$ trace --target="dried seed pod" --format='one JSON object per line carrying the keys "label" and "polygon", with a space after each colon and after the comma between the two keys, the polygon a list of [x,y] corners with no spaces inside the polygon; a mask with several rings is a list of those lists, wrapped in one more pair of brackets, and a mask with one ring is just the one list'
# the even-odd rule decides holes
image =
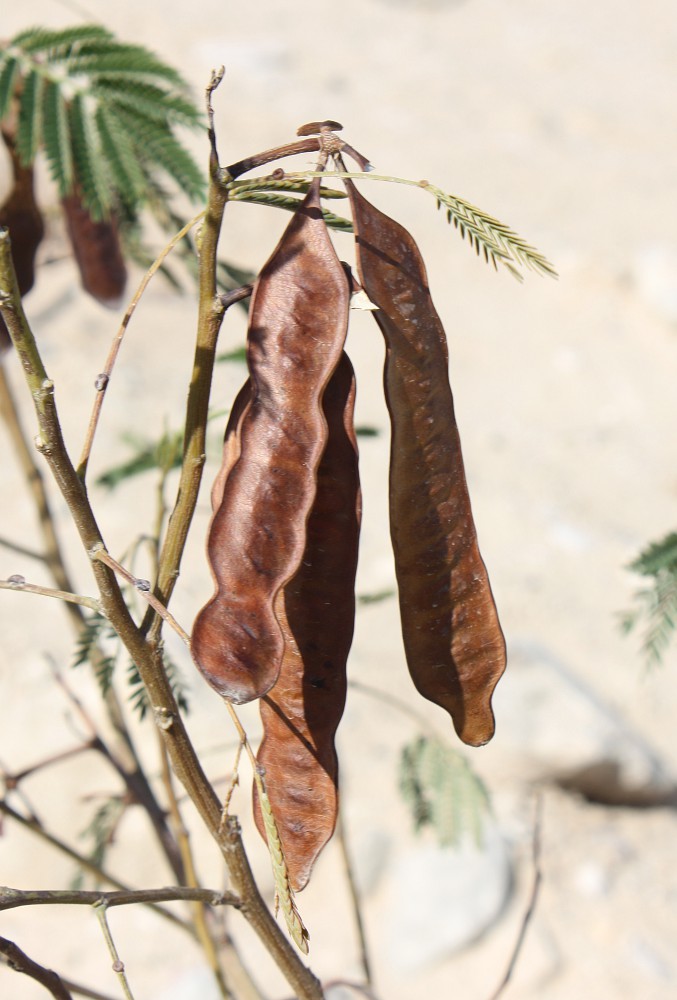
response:
{"label": "dried seed pod", "polygon": [[491,738],[495,729],[490,697],[505,667],[505,645],[486,571],[477,544],[448,375],[448,353],[443,327],[431,300],[424,263],[412,237],[405,229],[375,208],[348,182],[355,226],[358,272],[368,297],[379,309],[374,314],[386,341],[385,390],[391,421],[390,515],[404,644],[409,669],[419,693],[449,711],[460,739],[471,745],[481,745]]}
{"label": "dried seed pod", "polygon": [[[3,131],[2,136],[10,156],[13,176],[13,187],[8,197],[0,208],[0,226],[7,228],[10,234],[13,264],[16,272],[19,291],[22,296],[29,292],[33,286],[35,277],[35,259],[38,248],[44,236],[44,222],[36,201],[34,191],[34,174],[32,166],[26,167],[21,164],[17,156],[13,139],[9,134]],[[4,322],[0,316],[0,350],[10,344],[10,338]]]}
{"label": "dried seed pod", "polygon": [[94,221],[76,192],[61,199],[69,237],[80,274],[83,288],[102,305],[116,307],[120,302],[125,290],[127,275],[126,267],[122,253],[117,227],[114,219]]}
{"label": "dried seed pod", "polygon": [[[324,393],[323,407],[328,426],[328,442],[318,469],[316,497],[307,523],[306,544],[299,569],[277,597],[276,610],[286,642],[279,679],[259,704],[264,733],[257,760],[265,772],[266,787],[280,835],[292,887],[296,892],[306,885],[317,856],[333,834],[338,811],[338,763],[334,744],[335,734],[345,706],[347,660],[353,634],[355,610],[355,583],[361,510],[357,446],[353,425],[355,382],[353,368],[345,353]],[[255,788],[254,809],[258,829],[265,839],[264,821]]]}
{"label": "dried seed pod", "polygon": [[274,609],[277,594],[297,570],[305,544],[305,525],[314,497],[317,468],[326,442],[327,430],[321,407],[322,394],[341,356],[348,323],[349,287],[322,218],[317,178],[255,284],[251,302],[248,337],[248,361],[252,383],[252,397],[241,425],[240,453],[224,485],[222,500],[212,522],[206,548],[217,591],[198,615],[194,625],[191,646],[194,659],[207,680],[223,696],[238,704],[262,696],[277,681],[285,643]]}

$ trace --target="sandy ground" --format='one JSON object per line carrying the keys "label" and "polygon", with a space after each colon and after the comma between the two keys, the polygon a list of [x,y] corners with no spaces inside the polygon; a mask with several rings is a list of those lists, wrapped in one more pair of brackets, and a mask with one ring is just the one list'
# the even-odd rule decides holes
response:
{"label": "sandy ground", "polygon": [[[290,139],[301,122],[331,117],[344,123],[346,137],[383,172],[430,180],[498,216],[546,253],[560,272],[558,283],[530,275],[523,286],[477,261],[421,192],[372,185],[368,195],[412,229],[426,258],[435,302],[448,330],[454,392],[478,530],[508,642],[511,666],[496,696],[498,732],[491,746],[467,755],[490,789],[494,811],[483,851],[436,859],[439,878],[425,874],[435,844],[414,838],[396,789],[396,756],[417,728],[401,714],[353,690],[339,739],[347,826],[362,883],[377,995],[384,1000],[437,997],[489,1000],[505,969],[532,889],[533,787],[542,787],[541,893],[507,998],[667,1000],[677,995],[677,817],[668,805],[636,809],[627,803],[644,790],[657,799],[675,783],[677,686],[674,646],[661,670],[646,674],[635,637],[623,638],[617,624],[639,583],[624,569],[642,546],[677,525],[674,419],[677,360],[677,239],[675,231],[677,17],[671,0],[644,3],[500,0],[345,0],[341,5],[176,3],[90,3],[87,13],[177,65],[199,92],[214,65],[226,64],[228,77],[215,102],[219,144],[225,162]],[[180,421],[192,351],[196,304],[156,284],[138,311],[112,385],[93,459],[94,474],[128,454],[123,432],[152,437]],[[73,743],[82,728],[49,678],[48,659],[67,665],[73,652],[57,602],[3,593],[0,762],[12,772]],[[68,443],[77,452],[92,392],[118,318],[83,298],[68,260],[46,267],[26,304],[56,388]],[[359,383],[358,420],[384,432],[361,443],[365,514],[358,592],[374,593],[394,586],[387,527],[387,419],[380,388],[383,345],[368,316],[357,317],[349,339]],[[212,997],[196,951],[145,911],[113,915],[113,929],[138,999]],[[36,959],[112,995],[120,995],[92,914],[44,908],[3,914],[0,929]],[[323,979],[360,979],[361,971],[338,849],[331,845],[299,902],[312,935],[312,966]],[[350,669],[352,678],[389,690],[422,710],[431,725],[447,728],[441,712],[418,701],[406,675],[394,599],[360,608]],[[89,756],[44,772],[25,784],[31,800],[59,836],[74,838],[92,816],[92,797],[115,790],[110,774]],[[0,841],[0,882],[22,887],[61,888],[73,875],[73,865],[6,821]],[[109,549],[121,555],[152,522],[154,481],[149,477],[94,499]],[[222,710],[179,651],[192,685],[191,731],[215,780],[229,771],[233,738]],[[260,267],[286,220],[262,208],[229,208],[222,252],[243,266]],[[131,812],[123,822],[108,865],[132,885],[163,885],[168,873],[143,849],[144,821]],[[2,537],[30,548],[36,544],[35,518],[3,429]],[[201,543],[209,512],[205,489],[173,610],[188,625],[210,591]],[[87,5],[32,1],[3,11],[3,36],[32,24],[70,24]],[[285,987],[246,931],[232,925],[269,996],[285,996]],[[189,815],[202,880],[219,886],[222,874],[216,852]],[[54,498],[72,569],[85,593],[93,586],[61,504]],[[238,799],[255,868],[268,895],[273,893],[265,853],[251,829],[244,790]],[[0,573],[48,582],[36,562],[2,547]],[[570,773],[592,775],[594,797],[616,798],[616,806],[591,803],[559,786]],[[39,988],[0,968],[0,995],[25,1000],[45,995]],[[244,376],[240,369],[224,365],[218,373],[214,402],[226,405]],[[223,329],[224,345],[242,343],[243,320],[232,314]],[[81,673],[69,675],[87,704],[96,704],[94,685]],[[147,725],[138,729],[152,770],[156,765],[154,734]],[[20,374],[11,358],[8,372],[20,393]],[[27,427],[34,433],[28,400],[22,399]],[[349,238],[338,237],[340,253],[350,255]],[[244,715],[255,734],[256,711]]]}

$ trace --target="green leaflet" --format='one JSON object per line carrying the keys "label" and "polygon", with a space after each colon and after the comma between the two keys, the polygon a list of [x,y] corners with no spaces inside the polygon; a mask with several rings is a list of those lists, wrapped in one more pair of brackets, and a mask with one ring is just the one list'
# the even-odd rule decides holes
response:
{"label": "green leaflet", "polygon": [[649,545],[630,565],[630,569],[646,577],[652,578],[652,584],[635,593],[635,608],[621,615],[621,626],[625,632],[630,632],[643,621],[645,625],[642,640],[642,651],[649,667],[661,662],[677,629],[677,533],[673,532],[662,539]]}
{"label": "green leaflet", "polygon": [[44,119],[43,142],[52,177],[56,184],[61,197],[67,195],[72,188],[74,176],[70,128],[68,120],[68,109],[61,88],[47,81],[44,98]]}
{"label": "green leaflet", "polygon": [[17,59],[9,56],[5,53],[0,53],[0,121],[8,112],[10,103],[13,93],[19,66]]}
{"label": "green leaflet", "polygon": [[92,218],[97,222],[110,216],[111,204],[111,185],[106,176],[105,160],[101,152],[100,138],[86,96],[77,93],[69,105],[69,116],[72,138],[72,149],[78,186],[83,202],[87,207]]}
{"label": "green leaflet", "polygon": [[42,101],[45,79],[36,72],[30,72],[24,78],[18,120],[16,139],[16,146],[19,158],[24,165],[28,166],[34,159],[42,138]]}
{"label": "green leaflet", "polygon": [[458,846],[465,835],[470,834],[477,844],[481,844],[484,819],[489,810],[489,801],[485,787],[471,769],[464,757],[451,747],[436,738],[421,736],[403,748],[400,763],[399,788],[411,811],[415,829],[420,830],[426,826],[432,826],[441,846]]}
{"label": "green leaflet", "polygon": [[89,41],[95,40],[104,41],[113,41],[113,36],[105,27],[98,25],[81,25],[59,30],[50,30],[42,28],[30,28],[19,33],[11,40],[10,45],[31,54],[49,54],[50,59],[66,58],[71,55],[75,47]]}

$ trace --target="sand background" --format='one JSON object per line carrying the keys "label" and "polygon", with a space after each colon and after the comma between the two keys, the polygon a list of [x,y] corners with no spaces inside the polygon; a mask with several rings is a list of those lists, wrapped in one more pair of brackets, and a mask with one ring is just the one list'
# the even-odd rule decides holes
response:
{"label": "sand background", "polygon": [[[478,262],[421,191],[373,185],[365,193],[412,230],[426,259],[433,296],[449,335],[452,381],[478,531],[508,642],[511,666],[494,699],[499,727],[492,745],[468,755],[490,790],[495,810],[483,850],[438,855],[430,838],[415,840],[395,786],[398,751],[418,730],[401,714],[352,691],[339,739],[346,820],[362,886],[378,996],[386,1000],[420,997],[489,998],[506,966],[530,892],[533,788],[542,787],[542,889],[525,947],[506,998],[666,1000],[677,992],[677,818],[669,804],[640,809],[591,803],[561,788],[562,776],[587,774],[596,796],[626,802],[646,790],[655,803],[671,793],[677,769],[675,648],[662,669],[646,673],[636,637],[622,637],[617,620],[640,583],[625,568],[643,545],[677,525],[677,472],[674,427],[677,360],[677,286],[675,90],[677,79],[677,16],[671,0],[633,4],[599,0],[421,2],[348,0],[339,5],[146,2],[83,5],[33,1],[2,10],[3,36],[36,23],[63,27],[84,11],[126,38],[147,44],[180,69],[199,93],[214,65],[226,64],[228,76],[215,101],[219,145],[224,163],[290,139],[304,121],[329,118],[343,122],[346,136],[381,172],[429,180],[498,216],[544,252],[560,271],[557,282],[529,275],[523,286]],[[130,453],[123,432],[155,438],[167,424],[178,427],[190,368],[196,304],[157,283],[143,299],[119,362],[92,461],[94,475]],[[74,742],[79,729],[67,704],[50,683],[47,656],[67,666],[73,650],[57,603],[5,593],[2,598],[0,764],[13,771]],[[119,318],[82,296],[71,260],[45,266],[26,305],[56,389],[67,441],[77,453],[98,373]],[[371,317],[359,315],[348,346],[358,371],[358,420],[383,430],[361,444],[365,515],[358,588],[363,595],[394,586],[387,523],[388,422],[380,388],[383,347]],[[110,994],[120,995],[92,915],[45,908],[4,914],[0,929],[36,959]],[[141,909],[111,918],[138,999],[212,997],[197,953]],[[360,977],[359,962],[338,850],[331,845],[299,902],[311,931],[313,968],[324,980]],[[359,610],[350,676],[390,690],[422,710],[431,725],[448,730],[443,713],[415,697],[406,674],[394,598]],[[109,772],[89,756],[31,779],[25,789],[58,834],[73,837],[92,817],[92,796],[118,789]],[[0,840],[0,882],[22,887],[61,888],[74,866],[7,822]],[[109,550],[119,555],[152,523],[155,479],[151,475],[95,499]],[[213,778],[223,777],[231,763],[231,734],[217,699],[194,676],[183,652],[171,644],[192,685],[191,731]],[[224,256],[254,269],[263,263],[287,219],[263,208],[230,206],[222,244]],[[146,825],[133,811],[124,820],[108,864],[133,885],[164,884],[168,873],[141,848]],[[2,536],[24,546],[35,545],[35,518],[2,428]],[[173,607],[188,626],[210,590],[201,546],[209,511],[205,488]],[[287,995],[279,977],[238,923],[238,937],[270,997]],[[203,882],[221,884],[217,854],[189,814]],[[48,582],[38,564],[0,546],[0,573]],[[57,497],[71,567],[84,593],[92,590],[89,571]],[[250,827],[245,790],[238,801],[255,869],[271,894],[266,854]],[[245,376],[240,368],[222,365],[213,391],[216,404],[227,404]],[[31,1000],[44,992],[0,968],[0,996]],[[223,346],[242,343],[243,318],[234,312],[223,327]],[[69,676],[87,704],[96,705],[95,685],[81,673]],[[138,726],[151,767],[155,769],[155,735]],[[217,465],[218,439],[213,435],[208,480]],[[20,394],[20,374],[10,358],[8,372]],[[337,238],[340,254],[350,256],[349,237]],[[29,401],[22,397],[26,426],[33,433]],[[253,735],[257,724],[254,710],[244,713]]]}

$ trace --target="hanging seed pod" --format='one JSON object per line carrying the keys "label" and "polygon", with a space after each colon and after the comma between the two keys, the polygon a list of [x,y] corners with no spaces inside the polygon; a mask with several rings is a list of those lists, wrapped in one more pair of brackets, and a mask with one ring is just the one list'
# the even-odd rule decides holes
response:
{"label": "hanging seed pod", "polygon": [[127,273],[116,225],[114,219],[94,221],[76,192],[62,199],[62,203],[68,234],[80,274],[83,288],[102,305],[112,307],[118,306],[125,290]]}
{"label": "hanging seed pod", "polygon": [[[318,469],[315,500],[307,524],[306,545],[298,571],[277,596],[276,611],[286,641],[279,679],[259,704],[264,733],[257,760],[264,770],[267,791],[279,831],[293,891],[304,889],[316,858],[333,834],[338,812],[338,761],[333,741],[344,709],[346,694],[346,665],[353,634],[355,611],[355,580],[361,512],[357,444],[353,427],[355,380],[351,363],[345,353],[324,394],[323,407],[328,426],[327,445]],[[264,821],[255,788],[254,813],[258,829],[265,839]]]}
{"label": "hanging seed pod", "polygon": [[374,314],[386,341],[385,392],[391,420],[390,517],[405,652],[411,676],[421,695],[448,710],[460,739],[471,745],[481,745],[491,739],[495,726],[490,697],[505,667],[505,645],[486,571],[477,544],[448,375],[448,355],[445,334],[431,299],[424,264],[414,240],[406,230],[373,206],[347,181],[354,218],[358,272],[369,299],[379,308]]}
{"label": "hanging seed pod", "polygon": [[[33,286],[35,278],[35,259],[38,248],[44,236],[44,222],[36,201],[34,191],[34,172],[32,166],[26,167],[21,164],[17,156],[13,139],[7,132],[3,131],[2,136],[10,156],[13,178],[13,188],[0,209],[0,226],[7,228],[10,233],[12,256],[20,294],[24,296]],[[10,344],[10,338],[4,320],[0,316],[0,351]]]}
{"label": "hanging seed pod", "polygon": [[252,383],[252,397],[241,425],[239,456],[225,482],[221,503],[213,518],[206,547],[217,591],[195,620],[191,646],[194,659],[207,680],[223,696],[238,704],[264,695],[278,678],[285,642],[274,608],[278,593],[296,571],[304,550],[306,521],[314,498],[317,468],[326,443],[327,431],[321,408],[322,394],[340,358],[347,330],[350,289],[322,219],[317,178],[257,280],[252,297],[248,333],[248,362]]}

